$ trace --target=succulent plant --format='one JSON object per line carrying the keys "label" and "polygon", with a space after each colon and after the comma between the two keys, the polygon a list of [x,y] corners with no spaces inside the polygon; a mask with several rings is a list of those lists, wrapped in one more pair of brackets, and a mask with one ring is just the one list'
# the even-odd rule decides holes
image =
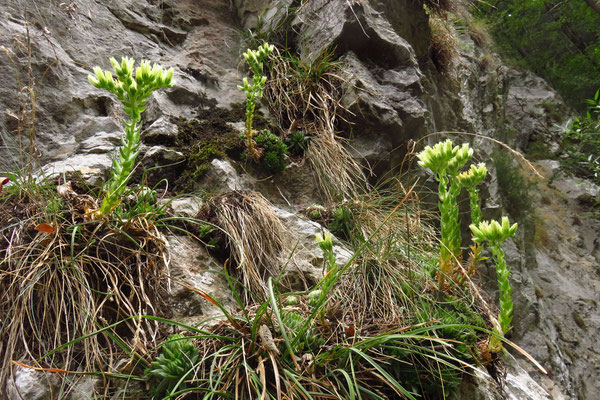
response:
{"label": "succulent plant", "polygon": [[456,177],[461,187],[465,188],[469,194],[471,214],[471,223],[477,226],[481,221],[481,215],[482,217],[479,195],[479,191],[476,187],[481,184],[487,175],[487,169],[484,163],[480,163],[476,165],[471,165],[470,169],[459,174]]}
{"label": "succulent plant", "polygon": [[274,51],[274,46],[267,43],[265,43],[256,50],[249,49],[242,55],[253,73],[252,82],[249,81],[247,77],[243,77],[242,84],[237,87],[246,94],[246,114],[245,133],[247,140],[247,154],[249,158],[258,159],[259,154],[254,147],[253,137],[255,132],[252,127],[256,104],[262,97],[264,88],[266,81],[266,76],[262,75],[263,71],[263,61]]}
{"label": "succulent plant", "polygon": [[432,171],[438,182],[438,204],[441,220],[441,233],[440,264],[441,272],[439,276],[440,286],[444,281],[444,276],[449,276],[452,272],[455,259],[461,260],[461,237],[460,222],[458,216],[458,209],[457,198],[460,193],[461,186],[457,178],[460,169],[471,159],[473,151],[466,142],[461,146],[454,146],[449,139],[432,146],[426,146],[424,150],[417,155],[419,165]]}
{"label": "succulent plant", "polygon": [[142,61],[134,73],[134,60],[125,56],[119,64],[114,58],[110,58],[116,77],[109,71],[105,71],[98,67],[93,68],[94,75],[88,75],[88,79],[93,86],[104,89],[117,96],[123,106],[123,111],[130,117],[129,121],[125,121],[125,134],[121,140],[122,145],[120,149],[118,157],[114,159],[112,165],[111,176],[104,189],[104,198],[99,210],[94,214],[98,218],[109,215],[120,202],[139,152],[141,127],[140,123],[141,113],[145,110],[148,97],[158,89],[172,86],[173,68],[166,71],[157,64],[150,66],[150,61]]}
{"label": "succulent plant", "polygon": [[[511,298],[512,290],[509,280],[510,269],[508,269],[504,258],[505,254],[501,246],[504,241],[509,238],[514,236],[517,228],[517,223],[511,225],[507,217],[502,217],[501,224],[493,219],[491,222],[485,221],[480,222],[478,226],[470,225],[474,242],[479,243],[488,242],[490,250],[496,266],[497,279],[499,288],[499,299],[500,311],[498,319],[497,335],[505,335],[510,329],[510,325],[512,321],[513,303]],[[499,337],[493,336],[490,341],[490,350],[496,352],[500,351],[502,347]]]}
{"label": "succulent plant", "polygon": [[151,382],[151,387],[150,392],[153,399],[162,399],[173,391],[185,389],[186,385],[186,381],[190,376],[199,357],[198,351],[195,347],[192,341],[179,334],[175,334],[168,337],[162,348],[161,353],[146,371],[146,375]]}

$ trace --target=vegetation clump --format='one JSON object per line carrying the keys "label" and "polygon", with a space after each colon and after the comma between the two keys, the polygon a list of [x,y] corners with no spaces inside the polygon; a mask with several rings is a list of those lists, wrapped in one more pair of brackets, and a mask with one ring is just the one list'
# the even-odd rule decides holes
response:
{"label": "vegetation clump", "polygon": [[145,374],[151,383],[150,390],[150,394],[152,399],[160,400],[173,395],[178,391],[185,390],[188,384],[187,381],[192,375],[199,357],[198,349],[194,346],[193,341],[179,334],[175,334],[168,337],[161,347],[161,353],[150,365],[146,370]]}
{"label": "vegetation clump", "polygon": [[275,173],[283,171],[287,165],[286,159],[288,148],[279,137],[268,130],[262,130],[259,134],[255,136],[255,142],[262,150],[260,158],[262,166],[268,171]]}
{"label": "vegetation clump", "polygon": [[581,99],[590,98],[600,85],[600,76],[598,72],[600,64],[600,39],[597,34],[597,28],[600,23],[600,7],[597,1],[575,1],[555,2],[531,0],[491,0],[474,2],[476,14],[487,22],[497,47],[504,57],[544,78],[552,87],[556,88],[565,100],[574,108],[581,109]]}
{"label": "vegetation clump", "polygon": [[[148,188],[136,189],[123,195],[124,199],[105,220],[91,220],[89,210],[99,208],[95,188],[90,188],[76,177],[68,181],[45,178],[25,179],[11,174],[12,185],[4,190],[0,199],[0,256],[2,260],[0,270],[0,313],[3,317],[0,341],[6,345],[0,348],[0,381],[4,382],[13,369],[12,360],[30,365],[76,371],[112,370],[124,344],[139,350],[130,353],[130,357],[140,356],[138,351],[152,345],[158,331],[158,325],[139,316],[163,312],[163,258],[164,244],[154,223],[161,213],[156,201],[156,193]],[[86,341],[77,346],[65,346],[83,337]]]}
{"label": "vegetation clump", "polygon": [[588,109],[585,115],[578,117],[571,121],[568,127],[563,134],[563,147],[568,157],[560,161],[563,167],[579,176],[593,180],[596,184],[600,184],[600,89],[592,99],[587,99]]}

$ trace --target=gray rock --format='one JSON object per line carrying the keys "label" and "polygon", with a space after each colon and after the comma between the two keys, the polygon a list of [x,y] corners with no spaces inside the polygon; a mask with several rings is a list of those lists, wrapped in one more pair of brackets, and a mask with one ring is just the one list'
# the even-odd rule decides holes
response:
{"label": "gray rock", "polygon": [[178,132],[178,126],[170,121],[167,117],[161,116],[145,129],[141,136],[142,140],[145,144],[160,144],[170,146],[174,145]]}
{"label": "gray rock", "polygon": [[352,121],[357,125],[353,127],[357,138],[352,141],[352,149],[371,164],[382,163],[388,164],[383,166],[389,168],[390,161],[400,161],[390,159],[393,150],[401,146],[403,153],[408,140],[419,137],[424,131],[426,109],[419,97],[422,92],[420,81],[422,77],[415,65],[399,66],[392,70],[381,70],[366,62],[361,61],[356,54],[349,52],[341,58],[344,64],[344,71],[349,77],[342,104],[357,116]]}
{"label": "gray rock", "polygon": [[208,253],[204,246],[196,240],[186,236],[168,236],[169,271],[170,275],[187,286],[188,288],[176,282],[170,282],[171,296],[169,300],[169,307],[172,311],[174,319],[189,324],[196,324],[208,318],[217,317],[223,317],[222,311],[215,305],[196,292],[200,292],[210,296],[230,312],[234,310],[236,305],[227,281],[222,274],[223,266],[218,264]]}
{"label": "gray rock", "polygon": [[[162,2],[159,8],[149,1],[97,2],[88,1],[70,6],[44,0],[35,7],[18,0],[6,0],[0,9],[0,44],[6,48],[9,56],[0,58],[0,67],[9,72],[0,76],[0,94],[4,109],[18,110],[29,100],[16,95],[19,91],[18,83],[35,85],[36,95],[37,148],[41,163],[58,162],[57,170],[66,166],[59,163],[82,153],[91,154],[112,153],[118,143],[118,136],[112,137],[113,132],[120,132],[121,108],[109,93],[93,87],[87,82],[87,75],[95,64],[109,70],[108,57],[132,56],[138,60],[143,58],[175,68],[176,87],[156,93],[143,120],[148,125],[163,115],[191,116],[200,98],[209,103],[229,105],[232,101],[242,101],[245,97],[236,87],[240,79],[236,67],[239,60],[239,38],[234,25],[230,6],[220,0],[203,0],[199,6],[194,0],[179,1],[169,0]],[[11,134],[17,133],[19,126],[17,120],[3,112],[0,116],[0,128]],[[27,43],[27,25],[31,46],[31,54],[17,43]],[[111,119],[117,130],[102,128],[107,118]],[[81,165],[92,168],[97,162],[85,159]],[[33,82],[28,82],[28,64],[31,63]],[[2,148],[0,156],[8,151]],[[87,128],[82,129],[82,124],[88,124]]]}
{"label": "gray rock", "polygon": [[533,400],[558,400],[565,397],[553,397],[547,392],[509,355],[509,359],[506,367],[508,372],[502,380],[502,384],[497,383],[489,374],[478,368],[472,371],[470,375],[461,384],[454,398],[462,400],[520,400],[524,399]]}
{"label": "gray rock", "polygon": [[256,30],[255,34],[269,34],[269,32],[276,31],[280,27],[284,20],[291,17],[294,9],[290,9],[294,2],[293,0],[235,0],[235,4],[237,8],[239,17],[242,22],[242,26],[249,31]]}
{"label": "gray rock", "polygon": [[131,180],[139,180],[142,173],[145,179],[144,181],[148,186],[153,187],[158,184],[161,187],[166,187],[168,183],[175,182],[179,177],[185,166],[185,157],[182,152],[174,148],[170,148],[160,145],[151,146],[149,147],[142,145],[140,148],[140,156],[138,160],[141,164]]}
{"label": "gray rock", "polygon": [[[32,369],[17,366],[14,370],[14,376],[7,379],[7,390],[8,400],[52,400],[56,399],[73,400],[87,400],[95,396],[95,386],[98,382],[98,379],[84,376],[74,377],[67,377],[61,376],[55,373],[37,371]],[[61,382],[62,377],[65,381]]]}
{"label": "gray rock", "polygon": [[192,218],[196,218],[201,209],[203,204],[203,200],[199,197],[180,197],[173,200],[169,202],[169,206],[175,215],[178,216]]}
{"label": "gray rock", "polygon": [[[290,230],[295,241],[296,248],[292,260],[288,269],[288,274],[295,287],[300,290],[306,290],[312,287],[322,278],[326,268],[322,251],[318,246],[316,239],[316,234],[323,234],[329,231],[317,223],[308,219],[301,215],[277,208],[276,212],[288,229]],[[338,240],[334,238],[334,253],[336,256],[336,263],[341,266],[345,265],[351,258],[353,253],[349,250]]]}
{"label": "gray rock", "polygon": [[242,175],[237,172],[230,161],[226,160],[214,159],[211,163],[211,168],[206,173],[200,182],[198,182],[197,187],[206,189],[209,188],[214,193],[224,193],[232,191],[237,191],[249,189],[252,184],[254,179],[246,175]]}
{"label": "gray rock", "polygon": [[[293,24],[299,33],[301,54],[305,61],[313,61],[329,48],[335,48],[342,62],[346,83],[342,105],[354,114],[352,130],[356,139],[351,144],[358,157],[365,158],[370,164],[381,163],[381,169],[389,168],[391,151],[402,145],[403,154],[407,139],[418,137],[424,132],[426,110],[421,97],[423,90],[421,81],[423,77],[418,65],[415,53],[409,42],[399,35],[385,15],[375,8],[385,8],[385,2],[355,1],[340,0],[334,1],[317,0],[309,2],[299,10]],[[413,29],[395,20],[396,27],[403,27],[402,31]]]}
{"label": "gray rock", "polygon": [[526,150],[529,141],[532,136],[549,145],[551,151],[556,151],[559,142],[555,125],[566,121],[572,113],[559,96],[544,80],[531,73],[508,69],[508,94],[506,104],[507,110],[506,114],[507,120],[517,134],[515,138],[510,138],[510,144],[521,150]]}

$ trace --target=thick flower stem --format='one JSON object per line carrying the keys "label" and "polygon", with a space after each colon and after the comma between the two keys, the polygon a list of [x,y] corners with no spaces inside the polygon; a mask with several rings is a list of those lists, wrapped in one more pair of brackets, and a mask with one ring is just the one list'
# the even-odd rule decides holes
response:
{"label": "thick flower stem", "polygon": [[[496,264],[496,271],[499,290],[499,300],[500,312],[498,318],[500,329],[499,335],[504,336],[510,329],[510,325],[512,321],[513,304],[511,296],[512,292],[512,288],[508,279],[510,272],[508,269],[504,258],[505,254],[501,247],[500,243],[490,244],[490,249],[493,258]],[[501,344],[498,338],[493,337],[490,341],[490,349],[498,351]]]}
{"label": "thick flower stem", "polygon": [[513,304],[511,297],[512,291],[508,277],[510,272],[506,265],[505,258],[505,254],[501,246],[506,239],[514,236],[517,228],[517,223],[511,225],[507,217],[503,217],[501,223],[494,221],[482,221],[476,227],[473,223],[470,228],[473,233],[473,240],[478,243],[488,242],[492,257],[496,265],[496,271],[499,290],[499,302],[500,312],[498,318],[498,325],[495,329],[495,333],[500,337],[494,336],[490,339],[489,350],[493,352],[499,352],[502,348],[502,344],[499,338],[503,336],[509,331],[512,320]]}

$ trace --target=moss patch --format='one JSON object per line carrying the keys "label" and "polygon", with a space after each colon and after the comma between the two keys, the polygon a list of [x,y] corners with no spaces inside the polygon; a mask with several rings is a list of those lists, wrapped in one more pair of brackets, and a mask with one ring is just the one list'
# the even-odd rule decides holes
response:
{"label": "moss patch", "polygon": [[[196,111],[196,118],[190,119],[178,116],[171,121],[178,126],[178,134],[174,143],[175,147],[185,155],[186,163],[183,174],[174,184],[176,192],[192,191],[195,182],[201,179],[209,168],[213,159],[218,158],[231,158],[238,161],[244,149],[244,143],[239,131],[234,128],[231,124],[245,121],[245,103],[232,103],[230,110],[218,107],[201,108]],[[270,127],[268,120],[257,110],[254,125],[256,129],[266,129]]]}
{"label": "moss patch", "polygon": [[242,144],[237,131],[228,123],[239,121],[241,117],[233,111],[215,107],[204,110],[198,110],[196,119],[187,119],[182,117],[176,118],[172,121],[178,126],[178,134],[174,145],[185,154],[186,166],[184,172],[175,183],[175,191],[188,191],[193,188],[193,183],[199,180],[208,169],[213,159],[218,158],[224,158],[229,155],[239,154],[242,148]]}

